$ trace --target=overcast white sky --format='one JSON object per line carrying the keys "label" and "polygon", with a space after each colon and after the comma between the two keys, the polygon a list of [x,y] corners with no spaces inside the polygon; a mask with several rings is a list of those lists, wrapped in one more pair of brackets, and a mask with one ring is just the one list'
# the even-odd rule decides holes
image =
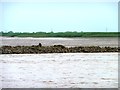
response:
{"label": "overcast white sky", "polygon": [[46,0],[42,1],[44,0],[26,0],[22,1],[18,0],[19,1],[9,0],[2,0],[2,1],[0,4],[0,12],[3,14],[0,14],[0,27],[1,31],[5,31],[24,32],[36,32],[41,31],[48,32],[52,31],[56,32],[67,31],[72,31],[95,32],[105,32],[107,27],[107,31],[113,32],[117,32],[118,30],[118,0],[84,0],[84,3],[83,0],[59,0],[61,1],[55,0]]}

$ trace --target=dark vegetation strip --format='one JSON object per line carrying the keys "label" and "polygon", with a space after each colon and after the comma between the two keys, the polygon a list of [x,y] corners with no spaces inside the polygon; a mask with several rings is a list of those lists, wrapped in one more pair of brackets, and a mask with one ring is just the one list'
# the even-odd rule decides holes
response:
{"label": "dark vegetation strip", "polygon": [[0,36],[15,37],[116,37],[120,36],[120,32],[55,32],[57,33],[53,32],[35,32],[31,33],[27,32],[20,33],[22,32],[14,32],[11,31],[7,32],[0,32]]}
{"label": "dark vegetation strip", "polygon": [[2,54],[34,54],[49,53],[87,53],[102,52],[118,52],[120,48],[116,47],[106,47],[92,46],[88,46],[82,47],[84,46],[74,47],[69,47],[69,48],[62,45],[47,46],[35,45],[31,46],[4,46],[0,47],[0,50]]}

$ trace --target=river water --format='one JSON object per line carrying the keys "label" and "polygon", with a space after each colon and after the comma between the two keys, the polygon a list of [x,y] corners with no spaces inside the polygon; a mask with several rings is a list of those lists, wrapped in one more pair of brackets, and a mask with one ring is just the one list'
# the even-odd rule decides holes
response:
{"label": "river water", "polygon": [[0,74],[1,82],[1,87],[4,88],[117,88],[118,86],[118,53],[55,53],[51,54],[4,54],[0,55],[1,60],[0,61],[0,70],[3,72]]}
{"label": "river water", "polygon": [[105,46],[118,47],[118,38],[116,37],[104,37],[98,38],[100,37],[90,38],[36,38],[28,37],[24,38],[16,37],[0,37],[1,43],[0,41],[0,45],[7,45],[14,46],[21,45],[19,46],[23,45],[21,46],[25,45],[23,46],[39,45],[37,44],[42,43],[43,46],[48,46],[61,44],[62,45],[70,47],[73,46]]}

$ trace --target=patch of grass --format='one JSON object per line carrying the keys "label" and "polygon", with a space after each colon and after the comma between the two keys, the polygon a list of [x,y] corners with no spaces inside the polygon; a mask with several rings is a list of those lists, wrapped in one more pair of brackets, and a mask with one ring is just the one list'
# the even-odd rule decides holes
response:
{"label": "patch of grass", "polygon": [[31,33],[27,32],[21,32],[23,33],[19,32],[14,32],[10,31],[8,32],[0,32],[0,36],[15,37],[119,37],[120,36],[120,32],[55,32],[57,33],[53,32],[35,32]]}

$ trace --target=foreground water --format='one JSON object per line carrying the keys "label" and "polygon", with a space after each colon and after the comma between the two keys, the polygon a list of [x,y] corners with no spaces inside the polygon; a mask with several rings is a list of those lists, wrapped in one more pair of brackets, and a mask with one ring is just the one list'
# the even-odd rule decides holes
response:
{"label": "foreground water", "polygon": [[1,87],[4,88],[117,88],[118,86],[118,53],[56,53],[52,54],[6,54],[0,55],[1,59],[0,67],[2,71],[2,73],[0,76],[1,80],[2,78],[2,83]]}

